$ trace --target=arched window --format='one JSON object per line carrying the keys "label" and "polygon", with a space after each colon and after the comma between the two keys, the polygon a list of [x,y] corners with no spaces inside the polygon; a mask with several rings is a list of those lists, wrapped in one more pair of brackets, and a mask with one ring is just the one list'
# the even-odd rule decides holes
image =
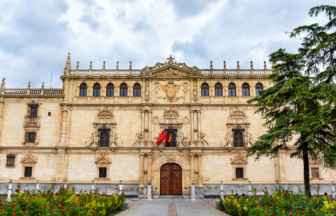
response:
{"label": "arched window", "polygon": [[234,146],[238,147],[242,147],[244,146],[243,137],[243,133],[239,131],[236,131],[234,134]]}
{"label": "arched window", "polygon": [[136,96],[140,97],[141,95],[141,88],[140,84],[136,83],[135,85],[134,83],[133,90],[133,96]]}
{"label": "arched window", "polygon": [[201,86],[201,95],[204,96],[209,96],[209,85],[207,83],[203,83]]}
{"label": "arched window", "polygon": [[87,96],[87,85],[84,83],[83,82],[80,86],[80,96]]}
{"label": "arched window", "polygon": [[256,96],[259,96],[259,92],[263,90],[263,85],[261,83],[257,83],[256,86]]}
{"label": "arched window", "polygon": [[93,96],[97,97],[100,96],[100,92],[101,88],[99,83],[95,83],[97,84],[94,84],[93,89]]}
{"label": "arched window", "polygon": [[127,91],[128,87],[127,89],[127,84],[124,83],[120,85],[120,96],[122,97],[126,97],[127,95]]}
{"label": "arched window", "polygon": [[222,92],[222,85],[220,83],[216,83],[218,84],[215,84],[215,96],[222,96],[223,95]]}
{"label": "arched window", "polygon": [[102,131],[100,134],[100,138],[99,145],[100,147],[104,147],[109,146],[109,133],[106,131]]}
{"label": "arched window", "polygon": [[106,92],[106,96],[114,96],[114,85],[111,83],[110,82],[107,86]]}
{"label": "arched window", "polygon": [[245,83],[242,85],[242,96],[250,96],[249,88],[249,84]]}
{"label": "arched window", "polygon": [[230,83],[228,87],[229,89],[229,96],[236,96],[236,87],[234,83]]}

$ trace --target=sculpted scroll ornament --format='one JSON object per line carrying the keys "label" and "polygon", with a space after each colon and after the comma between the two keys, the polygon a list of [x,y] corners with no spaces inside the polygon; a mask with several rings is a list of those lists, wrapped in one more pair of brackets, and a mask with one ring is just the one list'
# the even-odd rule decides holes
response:
{"label": "sculpted scroll ornament", "polygon": [[179,90],[181,86],[182,85],[175,85],[173,81],[169,81],[166,85],[161,85],[161,87],[162,91],[166,93],[166,96],[169,101],[172,102],[175,100],[176,94]]}
{"label": "sculpted scroll ornament", "polygon": [[238,155],[233,158],[231,158],[231,164],[246,164],[248,163],[248,159],[244,156],[239,153]]}
{"label": "sculpted scroll ornament", "polygon": [[31,155],[27,155],[21,158],[21,163],[24,164],[36,164],[37,162],[37,158],[38,160],[37,156]]}

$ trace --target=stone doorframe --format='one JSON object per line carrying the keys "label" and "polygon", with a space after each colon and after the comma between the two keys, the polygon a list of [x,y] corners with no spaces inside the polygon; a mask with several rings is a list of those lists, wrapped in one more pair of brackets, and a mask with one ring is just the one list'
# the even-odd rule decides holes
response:
{"label": "stone doorframe", "polygon": [[153,160],[152,169],[152,181],[153,195],[158,196],[160,195],[160,172],[162,165],[169,163],[175,163],[181,166],[182,172],[182,196],[189,196],[189,187],[191,186],[190,169],[190,160],[183,155],[173,154],[160,154]]}

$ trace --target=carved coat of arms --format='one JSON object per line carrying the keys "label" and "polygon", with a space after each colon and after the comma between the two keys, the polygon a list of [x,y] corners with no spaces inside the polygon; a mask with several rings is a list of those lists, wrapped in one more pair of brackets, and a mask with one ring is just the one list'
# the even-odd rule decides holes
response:
{"label": "carved coat of arms", "polygon": [[175,99],[176,94],[180,88],[182,86],[180,85],[175,85],[173,81],[169,81],[166,85],[161,85],[162,92],[163,90],[166,94],[167,99],[171,102]]}

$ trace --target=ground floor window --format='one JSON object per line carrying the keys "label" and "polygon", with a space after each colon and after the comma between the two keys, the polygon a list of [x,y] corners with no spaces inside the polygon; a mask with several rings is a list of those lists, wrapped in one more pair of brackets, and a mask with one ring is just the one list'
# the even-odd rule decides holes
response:
{"label": "ground floor window", "polygon": [[315,178],[319,178],[319,168],[311,168],[312,177]]}
{"label": "ground floor window", "polygon": [[99,170],[99,178],[106,178],[107,176],[107,168],[105,167],[100,167]]}
{"label": "ground floor window", "polygon": [[236,168],[236,178],[244,178],[243,172],[243,168]]}
{"label": "ground floor window", "polygon": [[24,173],[24,177],[30,177],[28,178],[32,177],[32,167],[25,167]]}

